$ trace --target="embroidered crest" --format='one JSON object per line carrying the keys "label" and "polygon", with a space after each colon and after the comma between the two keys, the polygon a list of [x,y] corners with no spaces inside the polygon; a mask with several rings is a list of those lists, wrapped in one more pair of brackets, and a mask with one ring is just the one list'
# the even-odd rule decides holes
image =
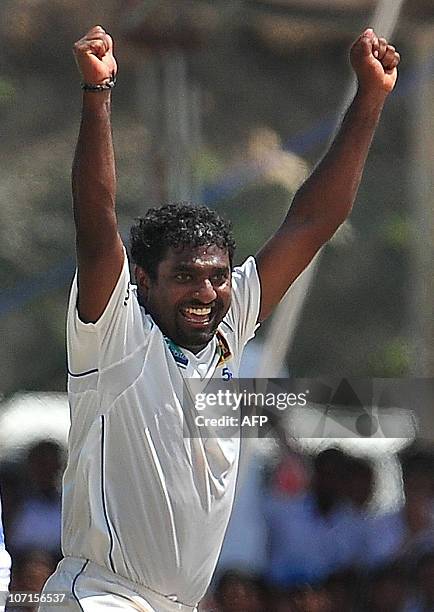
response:
{"label": "embroidered crest", "polygon": [[218,344],[218,348],[220,352],[220,357],[218,362],[217,367],[221,366],[232,358],[232,354],[230,350],[229,346],[226,340],[221,333],[217,330],[216,335]]}

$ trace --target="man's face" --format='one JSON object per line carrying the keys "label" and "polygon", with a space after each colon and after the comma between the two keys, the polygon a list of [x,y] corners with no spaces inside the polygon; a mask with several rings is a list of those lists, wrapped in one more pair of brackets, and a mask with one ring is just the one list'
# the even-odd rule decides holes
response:
{"label": "man's face", "polygon": [[229,309],[231,297],[231,272],[228,251],[212,245],[192,248],[188,247],[177,249],[170,247],[165,258],[159,263],[155,279],[151,278],[142,268],[137,267],[136,276],[139,289],[144,305],[164,334],[180,346],[197,353],[212,339],[219,324]]}

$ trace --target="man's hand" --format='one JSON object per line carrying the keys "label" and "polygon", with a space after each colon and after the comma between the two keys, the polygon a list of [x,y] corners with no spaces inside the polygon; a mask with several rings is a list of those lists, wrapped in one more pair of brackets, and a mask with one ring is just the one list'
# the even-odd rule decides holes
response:
{"label": "man's hand", "polygon": [[101,26],[95,26],[82,38],[74,44],[74,53],[79,70],[85,83],[98,85],[103,84],[115,76],[117,72],[117,64],[113,54],[113,43],[112,39]]}
{"label": "man's hand", "polygon": [[397,78],[397,67],[400,61],[400,55],[396,52],[395,47],[389,44],[385,38],[378,38],[372,28],[368,29],[353,43],[350,54],[351,63],[357,77],[360,90],[365,93],[382,93],[385,95],[389,94],[394,88]]}

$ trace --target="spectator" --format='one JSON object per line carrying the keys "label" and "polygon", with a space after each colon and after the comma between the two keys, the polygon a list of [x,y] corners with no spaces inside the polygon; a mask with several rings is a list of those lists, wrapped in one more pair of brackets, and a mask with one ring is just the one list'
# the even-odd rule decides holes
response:
{"label": "spectator", "polygon": [[266,595],[264,587],[261,581],[256,577],[248,573],[234,570],[227,570],[220,578],[217,584],[215,594],[215,599],[218,605],[219,612],[266,612],[268,608],[266,601]]}
{"label": "spectator", "polygon": [[16,513],[15,519],[11,522],[8,541],[13,556],[29,549],[41,550],[60,558],[61,505],[60,486],[60,478],[63,468],[63,451],[57,443],[48,440],[39,442],[32,447],[27,455],[26,468],[27,477],[29,484],[29,493],[23,500]]}
{"label": "spectator", "polygon": [[349,499],[357,510],[364,514],[372,498],[375,483],[374,478],[374,473],[372,465],[368,460],[358,457],[347,457],[347,472],[348,476],[346,492]]}
{"label": "spectator", "polygon": [[330,612],[353,612],[355,609],[359,589],[360,577],[356,571],[352,570],[344,570],[330,575],[324,585],[330,602]]}
{"label": "spectator", "polygon": [[285,494],[289,496],[295,495],[305,491],[308,484],[306,470],[303,461],[299,455],[293,452],[289,452],[287,451],[281,458],[279,463],[276,468],[273,476],[272,485],[275,491]]}
{"label": "spectator", "polygon": [[296,589],[288,596],[289,608],[289,612],[332,612],[331,603],[329,595],[323,586],[319,586],[315,588],[308,587]]}
{"label": "spectator", "polygon": [[362,534],[359,517],[346,497],[345,486],[348,480],[346,455],[339,449],[329,449],[318,454],[314,461],[314,471],[310,490],[295,497],[272,495],[265,501],[265,513],[268,521],[270,561],[266,579],[274,586],[288,588],[306,584],[316,585],[320,583],[334,572],[353,565],[359,556]]}
{"label": "spectator", "polygon": [[375,568],[395,561],[403,557],[413,561],[426,549],[427,544],[434,544],[434,523],[433,519],[434,497],[434,462],[432,453],[424,451],[411,451],[402,457],[402,471],[405,500],[403,507],[389,513],[370,518],[366,538],[366,547],[364,555],[364,562],[368,567]]}
{"label": "spectator", "polygon": [[[14,558],[11,587],[11,592],[26,592],[38,594],[40,593],[45,582],[54,570],[56,565],[56,559],[47,553],[36,550],[23,551],[23,553]],[[22,607],[9,604],[5,612],[11,612],[15,610],[22,612],[34,612],[38,607],[38,605]]]}
{"label": "spectator", "polygon": [[366,612],[407,612],[408,609],[407,604],[410,591],[408,577],[402,566],[395,564],[385,566],[374,573],[370,579],[368,591],[368,600],[365,608]]}
{"label": "spectator", "polygon": [[434,550],[422,555],[417,563],[416,570],[416,596],[411,605],[409,605],[405,612],[432,612],[434,609]]}
{"label": "spectator", "polygon": [[272,609],[275,612],[294,612],[294,608],[290,600],[290,593],[286,590],[278,589],[274,589],[270,591],[269,604],[268,609]]}

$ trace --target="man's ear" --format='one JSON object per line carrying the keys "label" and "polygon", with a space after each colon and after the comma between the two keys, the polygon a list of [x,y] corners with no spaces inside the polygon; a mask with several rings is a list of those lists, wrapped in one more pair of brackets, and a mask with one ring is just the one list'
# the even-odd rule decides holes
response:
{"label": "man's ear", "polygon": [[141,266],[135,265],[134,269],[134,273],[139,293],[143,300],[146,300],[150,283],[150,279],[148,274]]}

